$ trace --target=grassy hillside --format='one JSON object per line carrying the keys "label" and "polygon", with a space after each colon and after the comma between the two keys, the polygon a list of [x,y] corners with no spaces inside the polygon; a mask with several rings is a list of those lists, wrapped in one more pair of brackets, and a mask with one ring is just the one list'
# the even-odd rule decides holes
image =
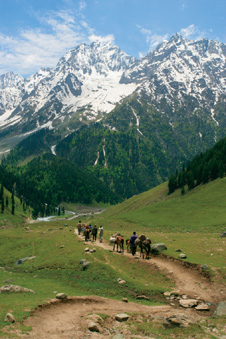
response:
{"label": "grassy hillside", "polygon": [[182,196],[179,189],[169,196],[167,183],[162,184],[149,191],[133,197],[122,203],[112,207],[100,216],[113,224],[119,221],[129,225],[133,225],[148,231],[167,231],[176,230],[181,232],[214,231],[220,231],[226,227],[226,178],[221,178],[204,185],[203,184]]}
{"label": "grassy hillside", "polygon": [[[136,294],[144,294],[150,297],[150,301],[138,301],[142,303],[157,305],[166,302],[162,295],[164,291],[174,288],[174,281],[151,265],[147,266],[131,257],[117,255],[97,247],[97,252],[90,255],[83,252],[87,245],[80,241],[74,233],[78,220],[58,220],[47,222],[30,224],[28,230],[24,227],[13,227],[13,220],[10,229],[6,228],[0,229],[0,285],[5,285],[10,278],[10,283],[34,290],[35,294],[26,293],[9,295],[0,293],[0,327],[5,327],[4,316],[10,309],[23,329],[23,319],[39,304],[46,302],[55,296],[56,292],[63,292],[71,296],[90,295],[98,295],[120,300],[125,296],[130,301],[136,301]],[[213,280],[217,278],[225,284],[226,274],[226,255],[225,251],[226,239],[219,236],[226,226],[226,198],[225,194],[226,178],[222,178],[198,187],[182,197],[179,190],[170,195],[167,194],[168,188],[166,183],[132,198],[116,206],[110,208],[100,215],[81,217],[82,222],[89,222],[104,225],[104,238],[109,239],[110,234],[116,231],[121,232],[125,237],[129,237],[134,229],[139,234],[143,233],[150,237],[153,242],[164,242],[168,249],[163,254],[178,258],[177,248],[182,249],[186,253],[188,262],[208,265]],[[88,270],[82,272],[80,261],[83,257],[91,263]],[[16,265],[17,259],[34,256],[33,260],[26,260],[20,265]],[[119,277],[126,280],[126,285],[121,285],[116,282]],[[187,338],[182,329],[178,329],[178,337]],[[166,330],[161,334],[162,338],[172,338]],[[8,218],[17,218],[12,216],[8,212]],[[93,248],[94,244],[89,243],[88,247]]]}
{"label": "grassy hillside", "polygon": [[106,238],[116,231],[120,232],[128,239],[134,230],[139,234],[145,234],[152,239],[152,242],[164,242],[169,249],[164,253],[176,258],[178,257],[177,249],[181,249],[186,253],[188,261],[199,264],[206,264],[220,270],[226,279],[226,254],[224,250],[226,243],[225,238],[221,238],[220,235],[226,228],[226,178],[222,178],[198,187],[182,196],[179,189],[169,196],[168,191],[167,182],[161,185],[110,208],[98,217],[93,217],[89,219],[92,223],[103,224],[105,230]]}
{"label": "grassy hillside", "polygon": [[26,222],[26,219],[30,217],[32,212],[30,208],[28,207],[27,206],[26,211],[23,210],[23,206],[20,202],[20,201],[16,196],[15,199],[15,210],[14,215],[12,215],[11,198],[11,194],[8,190],[4,188],[4,200],[5,200],[7,196],[8,198],[9,203],[8,208],[5,203],[4,213],[0,213],[0,228],[13,228],[21,226]]}
{"label": "grassy hillside", "polygon": [[[78,221],[73,221],[67,221],[69,226],[65,227],[65,221],[54,221],[50,223],[32,223],[29,231],[23,227],[15,229],[1,229],[0,246],[0,286],[5,285],[9,278],[11,284],[19,285],[33,290],[35,294],[27,293],[11,294],[0,294],[0,327],[5,326],[4,317],[8,311],[12,310],[15,317],[20,323],[36,306],[53,298],[57,292],[63,292],[71,296],[92,295],[104,296],[120,300],[125,296],[130,301],[136,301],[136,294],[144,294],[150,296],[150,301],[137,301],[143,303],[157,305],[165,303],[162,292],[174,286],[171,280],[151,267],[144,271],[143,264],[123,256],[117,256],[100,248],[92,255],[83,252],[86,247],[94,248],[92,244],[87,245],[80,241],[74,233],[74,228]],[[87,271],[82,271],[80,262],[83,258],[92,263]],[[20,265],[16,265],[16,260],[32,256],[36,257],[31,260],[26,260]],[[126,280],[126,285],[120,285],[116,280],[120,277]],[[121,270],[126,265],[128,270]],[[151,274],[152,280],[148,281]]]}

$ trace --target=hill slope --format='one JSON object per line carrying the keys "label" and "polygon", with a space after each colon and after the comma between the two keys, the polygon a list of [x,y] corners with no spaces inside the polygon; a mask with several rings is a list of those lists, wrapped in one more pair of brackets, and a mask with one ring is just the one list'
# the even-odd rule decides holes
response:
{"label": "hill slope", "polygon": [[128,229],[132,227],[138,227],[149,232],[156,231],[160,231],[199,232],[204,230],[221,232],[226,226],[226,198],[225,194],[226,184],[226,178],[213,180],[207,184],[199,186],[184,195],[180,195],[180,190],[176,190],[173,194],[168,195],[168,187],[166,182],[148,191],[127,200],[122,203],[112,207],[102,214],[101,216],[106,224],[117,225],[121,224]]}

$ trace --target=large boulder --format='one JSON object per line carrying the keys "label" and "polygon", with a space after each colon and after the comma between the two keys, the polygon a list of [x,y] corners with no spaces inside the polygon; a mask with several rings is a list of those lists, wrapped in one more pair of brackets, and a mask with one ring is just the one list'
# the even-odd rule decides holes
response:
{"label": "large boulder", "polygon": [[159,243],[151,245],[151,252],[154,253],[159,253],[163,251],[163,250],[167,250],[167,248],[165,244],[163,243]]}
{"label": "large boulder", "polygon": [[210,310],[210,306],[208,304],[202,303],[200,304],[194,308],[198,311],[209,311]]}
{"label": "large boulder", "polygon": [[219,303],[217,307],[217,308],[214,313],[214,317],[218,316],[222,316],[226,315],[226,302],[224,301],[223,301]]}
{"label": "large boulder", "polygon": [[116,320],[120,322],[127,321],[129,319],[129,315],[128,315],[124,313],[122,314],[117,314],[115,318]]}
{"label": "large boulder", "polygon": [[5,285],[1,287],[0,288],[0,293],[16,293],[25,292],[36,293],[33,290],[29,289],[16,285]]}
{"label": "large boulder", "polygon": [[83,262],[82,267],[82,269],[80,270],[84,271],[89,267],[90,263],[91,262]]}
{"label": "large boulder", "polygon": [[14,323],[16,321],[14,315],[10,313],[7,313],[4,320],[6,322]]}
{"label": "large boulder", "polygon": [[20,259],[16,261],[15,265],[19,265],[23,263],[23,262],[27,260],[31,260],[37,257],[35,256],[31,256],[33,257],[27,257]]}
{"label": "large boulder", "polygon": [[189,308],[194,307],[198,305],[199,301],[195,299],[180,299],[179,302],[180,305],[185,308]]}
{"label": "large boulder", "polygon": [[64,293],[58,293],[56,296],[57,299],[62,300],[66,300],[67,299],[67,295]]}
{"label": "large boulder", "polygon": [[100,328],[99,324],[98,324],[95,322],[91,321],[88,325],[88,329],[93,332],[100,332]]}
{"label": "large boulder", "polygon": [[167,318],[166,319],[163,325],[165,326],[163,327],[170,328],[180,327],[184,328],[187,327],[191,324],[191,320],[184,316],[179,316],[175,315]]}
{"label": "large boulder", "polygon": [[220,236],[222,237],[226,237],[226,231],[223,231]]}

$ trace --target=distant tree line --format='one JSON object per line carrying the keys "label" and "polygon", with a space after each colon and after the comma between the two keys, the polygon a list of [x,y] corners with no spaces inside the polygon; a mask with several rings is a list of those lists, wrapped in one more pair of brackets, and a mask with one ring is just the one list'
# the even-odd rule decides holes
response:
{"label": "distant tree line", "polygon": [[169,193],[173,193],[177,188],[181,188],[181,193],[184,194],[185,192],[185,185],[190,190],[199,185],[204,184],[219,177],[224,177],[226,172],[226,137],[213,146],[212,148],[201,154],[196,156],[192,160],[188,162],[186,168],[184,164],[181,171],[176,171],[175,175],[171,175],[168,183]]}
{"label": "distant tree line", "polygon": [[92,174],[87,171],[81,169],[67,160],[53,155],[48,152],[42,156],[37,157],[23,166],[17,166],[13,164],[7,164],[7,161],[0,166],[0,179],[4,186],[10,191],[15,187],[14,191],[17,197],[21,197],[21,201],[25,208],[28,203],[33,209],[33,213],[34,217],[62,213],[61,208],[55,209],[63,202],[69,202],[89,204],[94,200],[98,202],[110,203],[113,204],[119,202],[120,198],[107,187],[103,182],[99,180]]}

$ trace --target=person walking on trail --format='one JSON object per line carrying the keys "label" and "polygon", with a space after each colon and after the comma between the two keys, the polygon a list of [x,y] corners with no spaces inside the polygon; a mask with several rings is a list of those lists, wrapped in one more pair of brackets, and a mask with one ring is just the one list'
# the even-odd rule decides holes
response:
{"label": "person walking on trail", "polygon": [[99,232],[99,240],[102,244],[103,238],[103,236],[104,230],[102,225],[100,225]]}
{"label": "person walking on trail", "polygon": [[86,226],[84,234],[85,236],[85,241],[88,241],[89,240],[90,230],[89,226]]}
{"label": "person walking on trail", "polygon": [[81,221],[79,221],[79,223],[77,225],[78,235],[80,235],[82,227]]}
{"label": "person walking on trail", "polygon": [[133,232],[133,234],[130,239],[130,242],[131,252],[133,256],[136,254],[136,246],[135,241],[137,238],[136,232]]}
{"label": "person walking on trail", "polygon": [[84,235],[86,227],[86,226],[87,225],[83,224],[81,230],[83,237],[85,234]]}
{"label": "person walking on trail", "polygon": [[94,228],[93,226],[92,231],[93,241],[96,241],[97,234],[98,230],[96,225],[94,225]]}

